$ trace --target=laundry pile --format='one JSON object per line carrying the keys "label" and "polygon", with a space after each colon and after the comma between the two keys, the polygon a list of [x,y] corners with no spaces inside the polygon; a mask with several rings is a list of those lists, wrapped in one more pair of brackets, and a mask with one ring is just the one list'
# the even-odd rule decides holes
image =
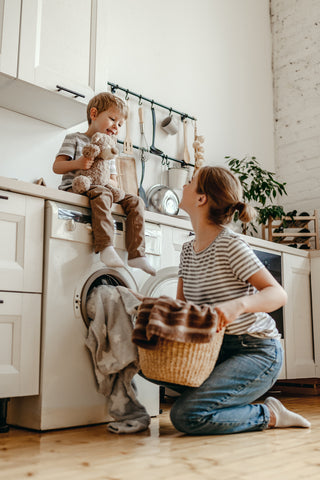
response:
{"label": "laundry pile", "polygon": [[131,341],[133,326],[132,320],[140,303],[137,297],[126,288],[102,285],[93,289],[87,301],[87,314],[91,319],[86,344],[91,353],[100,393],[106,397],[108,412],[114,421],[109,422],[107,426],[108,430],[114,433],[132,433],[147,429],[150,422],[150,417],[145,408],[137,399],[133,378],[139,369],[137,347]]}

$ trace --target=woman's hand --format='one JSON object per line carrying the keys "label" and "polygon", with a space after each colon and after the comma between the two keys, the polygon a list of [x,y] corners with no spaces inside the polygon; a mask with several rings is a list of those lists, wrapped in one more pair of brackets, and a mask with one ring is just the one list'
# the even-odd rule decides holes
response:
{"label": "woman's hand", "polygon": [[215,305],[215,310],[218,316],[217,332],[221,331],[222,329],[226,327],[230,324],[243,313],[244,309],[242,298],[238,298]]}
{"label": "woman's hand", "polygon": [[218,315],[218,331],[230,324],[240,315],[244,313],[265,312],[271,312],[286,304],[287,299],[287,295],[283,288],[279,284],[265,267],[263,267],[256,273],[251,276],[248,280],[256,289],[257,293],[241,297],[215,305],[215,310]]}

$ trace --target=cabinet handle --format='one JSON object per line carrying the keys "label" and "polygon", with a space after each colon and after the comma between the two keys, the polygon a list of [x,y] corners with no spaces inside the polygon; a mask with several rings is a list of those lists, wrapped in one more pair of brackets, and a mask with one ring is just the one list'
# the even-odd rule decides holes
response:
{"label": "cabinet handle", "polygon": [[8,196],[0,195],[0,199],[8,200],[10,198]]}
{"label": "cabinet handle", "polygon": [[85,95],[82,94],[66,88],[58,85],[56,85],[56,87],[58,90],[58,92],[62,90],[65,91],[74,95],[74,98],[80,97],[85,98]]}
{"label": "cabinet handle", "polygon": [[0,304],[3,304],[4,302],[5,301],[0,299]]}

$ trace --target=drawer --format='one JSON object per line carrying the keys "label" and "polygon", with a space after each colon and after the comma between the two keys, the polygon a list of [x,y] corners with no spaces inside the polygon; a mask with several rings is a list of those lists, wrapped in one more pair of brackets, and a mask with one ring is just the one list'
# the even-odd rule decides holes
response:
{"label": "drawer", "polygon": [[3,292],[0,291],[0,398],[39,394],[40,342],[41,302],[41,294],[34,294]]}
{"label": "drawer", "polygon": [[42,199],[15,193],[0,190],[0,290],[22,292],[42,292],[43,247],[44,209],[44,200]]}

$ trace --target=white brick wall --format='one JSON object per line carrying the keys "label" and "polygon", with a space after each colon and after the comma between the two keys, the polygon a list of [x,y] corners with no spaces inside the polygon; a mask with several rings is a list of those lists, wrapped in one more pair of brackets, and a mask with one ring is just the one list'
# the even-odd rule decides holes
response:
{"label": "white brick wall", "polygon": [[270,0],[270,7],[273,42],[274,102],[275,128],[275,158],[277,174],[281,180],[287,182],[288,197],[282,197],[278,202],[284,205],[285,210],[297,209],[298,213],[302,211],[307,211],[312,213],[315,208],[320,212],[320,0]]}

